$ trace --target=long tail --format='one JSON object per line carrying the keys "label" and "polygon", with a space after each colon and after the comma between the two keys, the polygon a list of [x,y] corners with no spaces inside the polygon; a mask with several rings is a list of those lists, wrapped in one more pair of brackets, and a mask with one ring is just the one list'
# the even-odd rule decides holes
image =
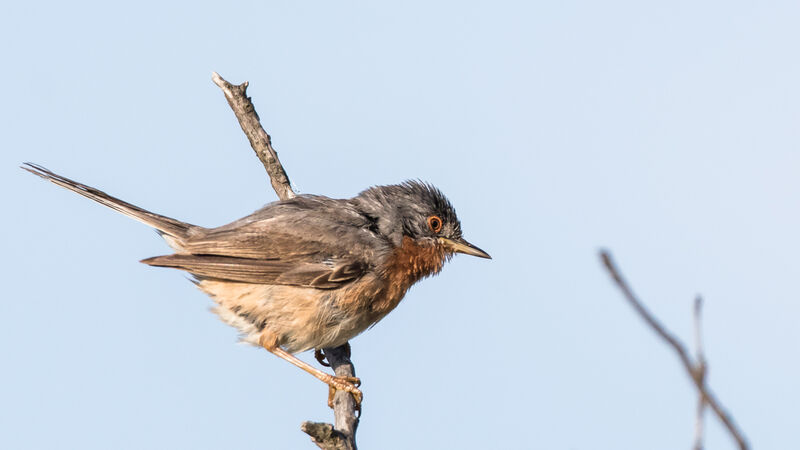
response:
{"label": "long tail", "polygon": [[148,225],[159,231],[171,247],[180,249],[182,242],[200,227],[150,212],[131,204],[109,195],[99,190],[54,173],[39,165],[32,163],[25,163],[21,168],[31,173],[47,180],[57,185],[77,193]]}

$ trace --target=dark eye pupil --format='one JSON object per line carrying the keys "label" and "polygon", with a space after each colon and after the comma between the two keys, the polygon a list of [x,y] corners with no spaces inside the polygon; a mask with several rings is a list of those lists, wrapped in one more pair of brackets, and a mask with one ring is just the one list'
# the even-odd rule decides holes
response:
{"label": "dark eye pupil", "polygon": [[433,231],[438,232],[441,227],[441,223],[440,219],[434,217],[430,219],[429,223]]}

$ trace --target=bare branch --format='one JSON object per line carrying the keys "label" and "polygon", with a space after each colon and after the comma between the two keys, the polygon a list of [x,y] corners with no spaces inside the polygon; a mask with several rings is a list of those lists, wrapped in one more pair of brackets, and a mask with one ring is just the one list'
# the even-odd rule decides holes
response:
{"label": "bare branch", "polygon": [[694,383],[703,402],[709,405],[737,443],[741,450],[748,450],[749,446],[742,432],[735,423],[729,413],[722,407],[720,403],[704,382],[705,368],[701,372],[692,362],[684,345],[668,331],[664,327],[644,306],[634,294],[616,267],[609,252],[601,250],[600,254],[602,261],[610,275],[623,293],[626,299],[648,325],[674,349],[691,379]]}
{"label": "bare branch", "polygon": [[[357,409],[355,401],[352,395],[344,391],[337,391],[334,398],[335,428],[329,430],[330,425],[311,422],[304,422],[300,428],[311,436],[314,443],[324,450],[356,450],[355,435],[359,421],[357,414]],[[325,357],[337,376],[344,377],[355,377],[355,370],[349,356],[350,350],[348,344],[340,347],[323,349]]]}
{"label": "bare branch", "polygon": [[271,139],[261,125],[259,117],[250,98],[246,95],[246,90],[249,85],[246,81],[240,85],[232,85],[215,72],[212,73],[212,81],[222,89],[229,104],[236,116],[253,149],[265,168],[270,178],[272,186],[279,198],[283,200],[292,198],[296,196],[291,187],[289,179],[278,158],[277,153],[271,145]]}
{"label": "bare branch", "polygon": [[[694,315],[695,353],[697,362],[694,369],[702,385],[705,386],[705,382],[707,367],[702,342],[702,333],[701,329],[702,317],[702,297],[698,296],[695,300],[694,307]],[[699,393],[696,414],[695,429],[694,450],[702,450],[704,437],[704,415],[706,407],[706,402],[702,394]]]}
{"label": "bare branch", "polygon": [[[271,143],[271,139],[261,125],[259,117],[250,98],[246,94],[248,82],[237,85],[233,85],[214,72],[211,77],[215,84],[221,88],[257,156],[264,166],[270,178],[272,186],[279,198],[283,200],[294,198],[296,195],[291,187],[289,179]],[[304,422],[301,427],[303,431],[310,435],[316,444],[325,450],[356,450],[355,435],[358,424],[355,401],[349,393],[338,391],[334,396],[335,426],[323,423]],[[327,359],[337,376],[355,377],[355,370],[350,358],[350,346],[346,344],[336,348],[324,350]]]}

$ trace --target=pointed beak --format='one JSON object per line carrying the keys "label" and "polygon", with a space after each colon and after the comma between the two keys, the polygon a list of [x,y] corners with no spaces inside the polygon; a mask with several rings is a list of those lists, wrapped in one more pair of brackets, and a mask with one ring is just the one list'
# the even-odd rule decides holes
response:
{"label": "pointed beak", "polygon": [[491,259],[491,256],[479,248],[462,239],[455,240],[443,237],[439,237],[438,239],[441,244],[451,251],[484,258]]}

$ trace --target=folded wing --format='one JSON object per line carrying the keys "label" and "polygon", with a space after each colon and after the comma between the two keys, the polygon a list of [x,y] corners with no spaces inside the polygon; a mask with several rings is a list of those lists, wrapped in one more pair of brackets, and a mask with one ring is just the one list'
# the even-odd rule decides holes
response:
{"label": "folded wing", "polygon": [[188,271],[198,277],[250,283],[290,285],[327,289],[337,288],[357,279],[369,270],[369,260],[381,240],[369,230],[369,220],[339,200],[309,196],[272,204],[253,214],[223,227],[208,229],[184,242],[180,253],[145,259],[143,263],[155,266],[176,268]]}
{"label": "folded wing", "polygon": [[339,287],[360,277],[367,269],[366,264],[360,261],[349,261],[343,260],[336,263],[300,263],[292,261],[264,260],[212,255],[191,255],[175,254],[144,259],[143,263],[154,266],[176,268],[185,270],[201,278],[221,279],[231,281],[261,284],[274,284],[310,287],[321,289],[331,289]]}

